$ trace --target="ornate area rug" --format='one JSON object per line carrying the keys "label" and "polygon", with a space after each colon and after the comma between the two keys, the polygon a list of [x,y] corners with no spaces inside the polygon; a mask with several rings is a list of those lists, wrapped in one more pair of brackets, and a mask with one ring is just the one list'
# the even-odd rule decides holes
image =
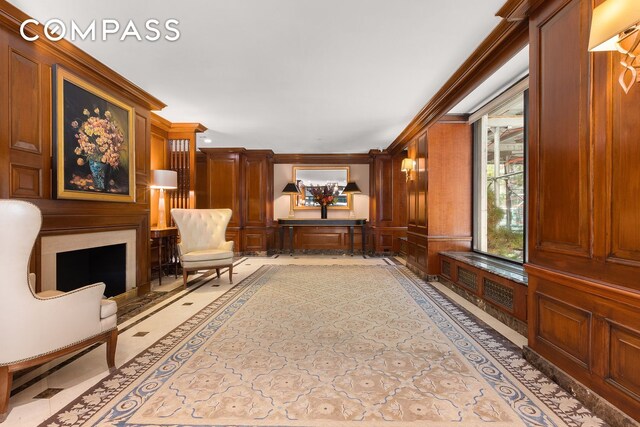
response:
{"label": "ornate area rug", "polygon": [[219,426],[234,425],[283,426],[474,426],[489,423],[493,426],[598,426],[605,424],[524,360],[520,353],[402,266],[265,266],[118,370],[43,424],[47,426],[95,425],[100,426]]}

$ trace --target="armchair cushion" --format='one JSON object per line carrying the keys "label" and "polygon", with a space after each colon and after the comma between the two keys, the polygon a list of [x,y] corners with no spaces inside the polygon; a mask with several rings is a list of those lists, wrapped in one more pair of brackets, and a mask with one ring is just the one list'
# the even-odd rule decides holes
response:
{"label": "armchair cushion", "polygon": [[106,299],[102,299],[100,305],[100,319],[105,319],[112,316],[116,315],[117,311],[117,304],[115,301]]}
{"label": "armchair cushion", "polygon": [[206,250],[199,250],[190,252],[182,255],[183,262],[196,262],[214,260],[218,260],[229,259],[233,258],[233,252],[219,249],[210,249]]}

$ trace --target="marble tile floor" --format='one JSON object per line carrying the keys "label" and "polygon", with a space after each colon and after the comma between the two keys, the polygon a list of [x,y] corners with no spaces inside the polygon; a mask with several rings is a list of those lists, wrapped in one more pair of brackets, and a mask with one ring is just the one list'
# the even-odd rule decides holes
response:
{"label": "marble tile floor", "polygon": [[[15,393],[10,400],[11,412],[2,426],[36,426],[49,417],[108,374],[104,344],[84,352],[80,357],[73,355],[50,362],[21,376],[14,381],[13,388]],[[206,277],[190,276],[188,290],[181,289],[182,278],[165,277],[163,287],[152,286],[153,292],[163,292],[168,295],[153,300],[149,305],[138,310],[137,314],[130,316],[118,324],[119,336],[115,363],[119,367],[231,288],[227,274],[218,279],[213,274]],[[237,259],[234,266],[234,283],[239,283],[263,265],[272,264],[329,265],[333,264],[348,265],[379,265],[396,263],[397,259],[381,258],[364,258],[360,256],[295,256],[282,255],[273,257],[245,257]],[[518,346],[526,345],[526,339],[445,287],[437,283],[431,283],[441,292],[491,326]]]}

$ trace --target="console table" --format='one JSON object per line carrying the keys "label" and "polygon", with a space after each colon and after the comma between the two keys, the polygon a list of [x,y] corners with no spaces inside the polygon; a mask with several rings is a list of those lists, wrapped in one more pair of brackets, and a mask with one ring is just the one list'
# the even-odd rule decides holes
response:
{"label": "console table", "polygon": [[287,226],[289,229],[289,242],[290,254],[293,255],[294,247],[293,243],[294,237],[294,227],[348,227],[349,231],[351,256],[354,252],[354,227],[361,227],[362,233],[362,246],[363,256],[366,252],[366,219],[303,219],[281,218],[277,220],[280,227],[280,246],[281,252],[284,248],[284,231]]}

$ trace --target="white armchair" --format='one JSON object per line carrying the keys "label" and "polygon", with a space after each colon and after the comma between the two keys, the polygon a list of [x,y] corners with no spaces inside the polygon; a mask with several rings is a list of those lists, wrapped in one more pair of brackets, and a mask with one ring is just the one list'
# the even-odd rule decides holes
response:
{"label": "white armchair", "polygon": [[0,286],[0,380],[0,423],[7,417],[13,372],[44,363],[97,342],[107,342],[107,364],[109,368],[114,368],[117,333],[116,319],[117,303],[103,298],[105,287],[103,283],[94,284],[69,292],[51,291],[35,294],[31,287],[35,277],[28,274],[29,260],[34,243],[41,226],[41,214],[38,208],[31,203],[15,200],[0,200],[0,271],[2,276]]}
{"label": "white armchair", "polygon": [[226,241],[226,229],[233,212],[229,209],[172,209],[171,214],[178,228],[180,235],[180,241],[178,245],[180,260],[183,271],[183,281],[186,288],[189,271],[194,271],[215,268],[219,279],[221,267],[229,267],[229,282],[233,284],[233,241]]}

